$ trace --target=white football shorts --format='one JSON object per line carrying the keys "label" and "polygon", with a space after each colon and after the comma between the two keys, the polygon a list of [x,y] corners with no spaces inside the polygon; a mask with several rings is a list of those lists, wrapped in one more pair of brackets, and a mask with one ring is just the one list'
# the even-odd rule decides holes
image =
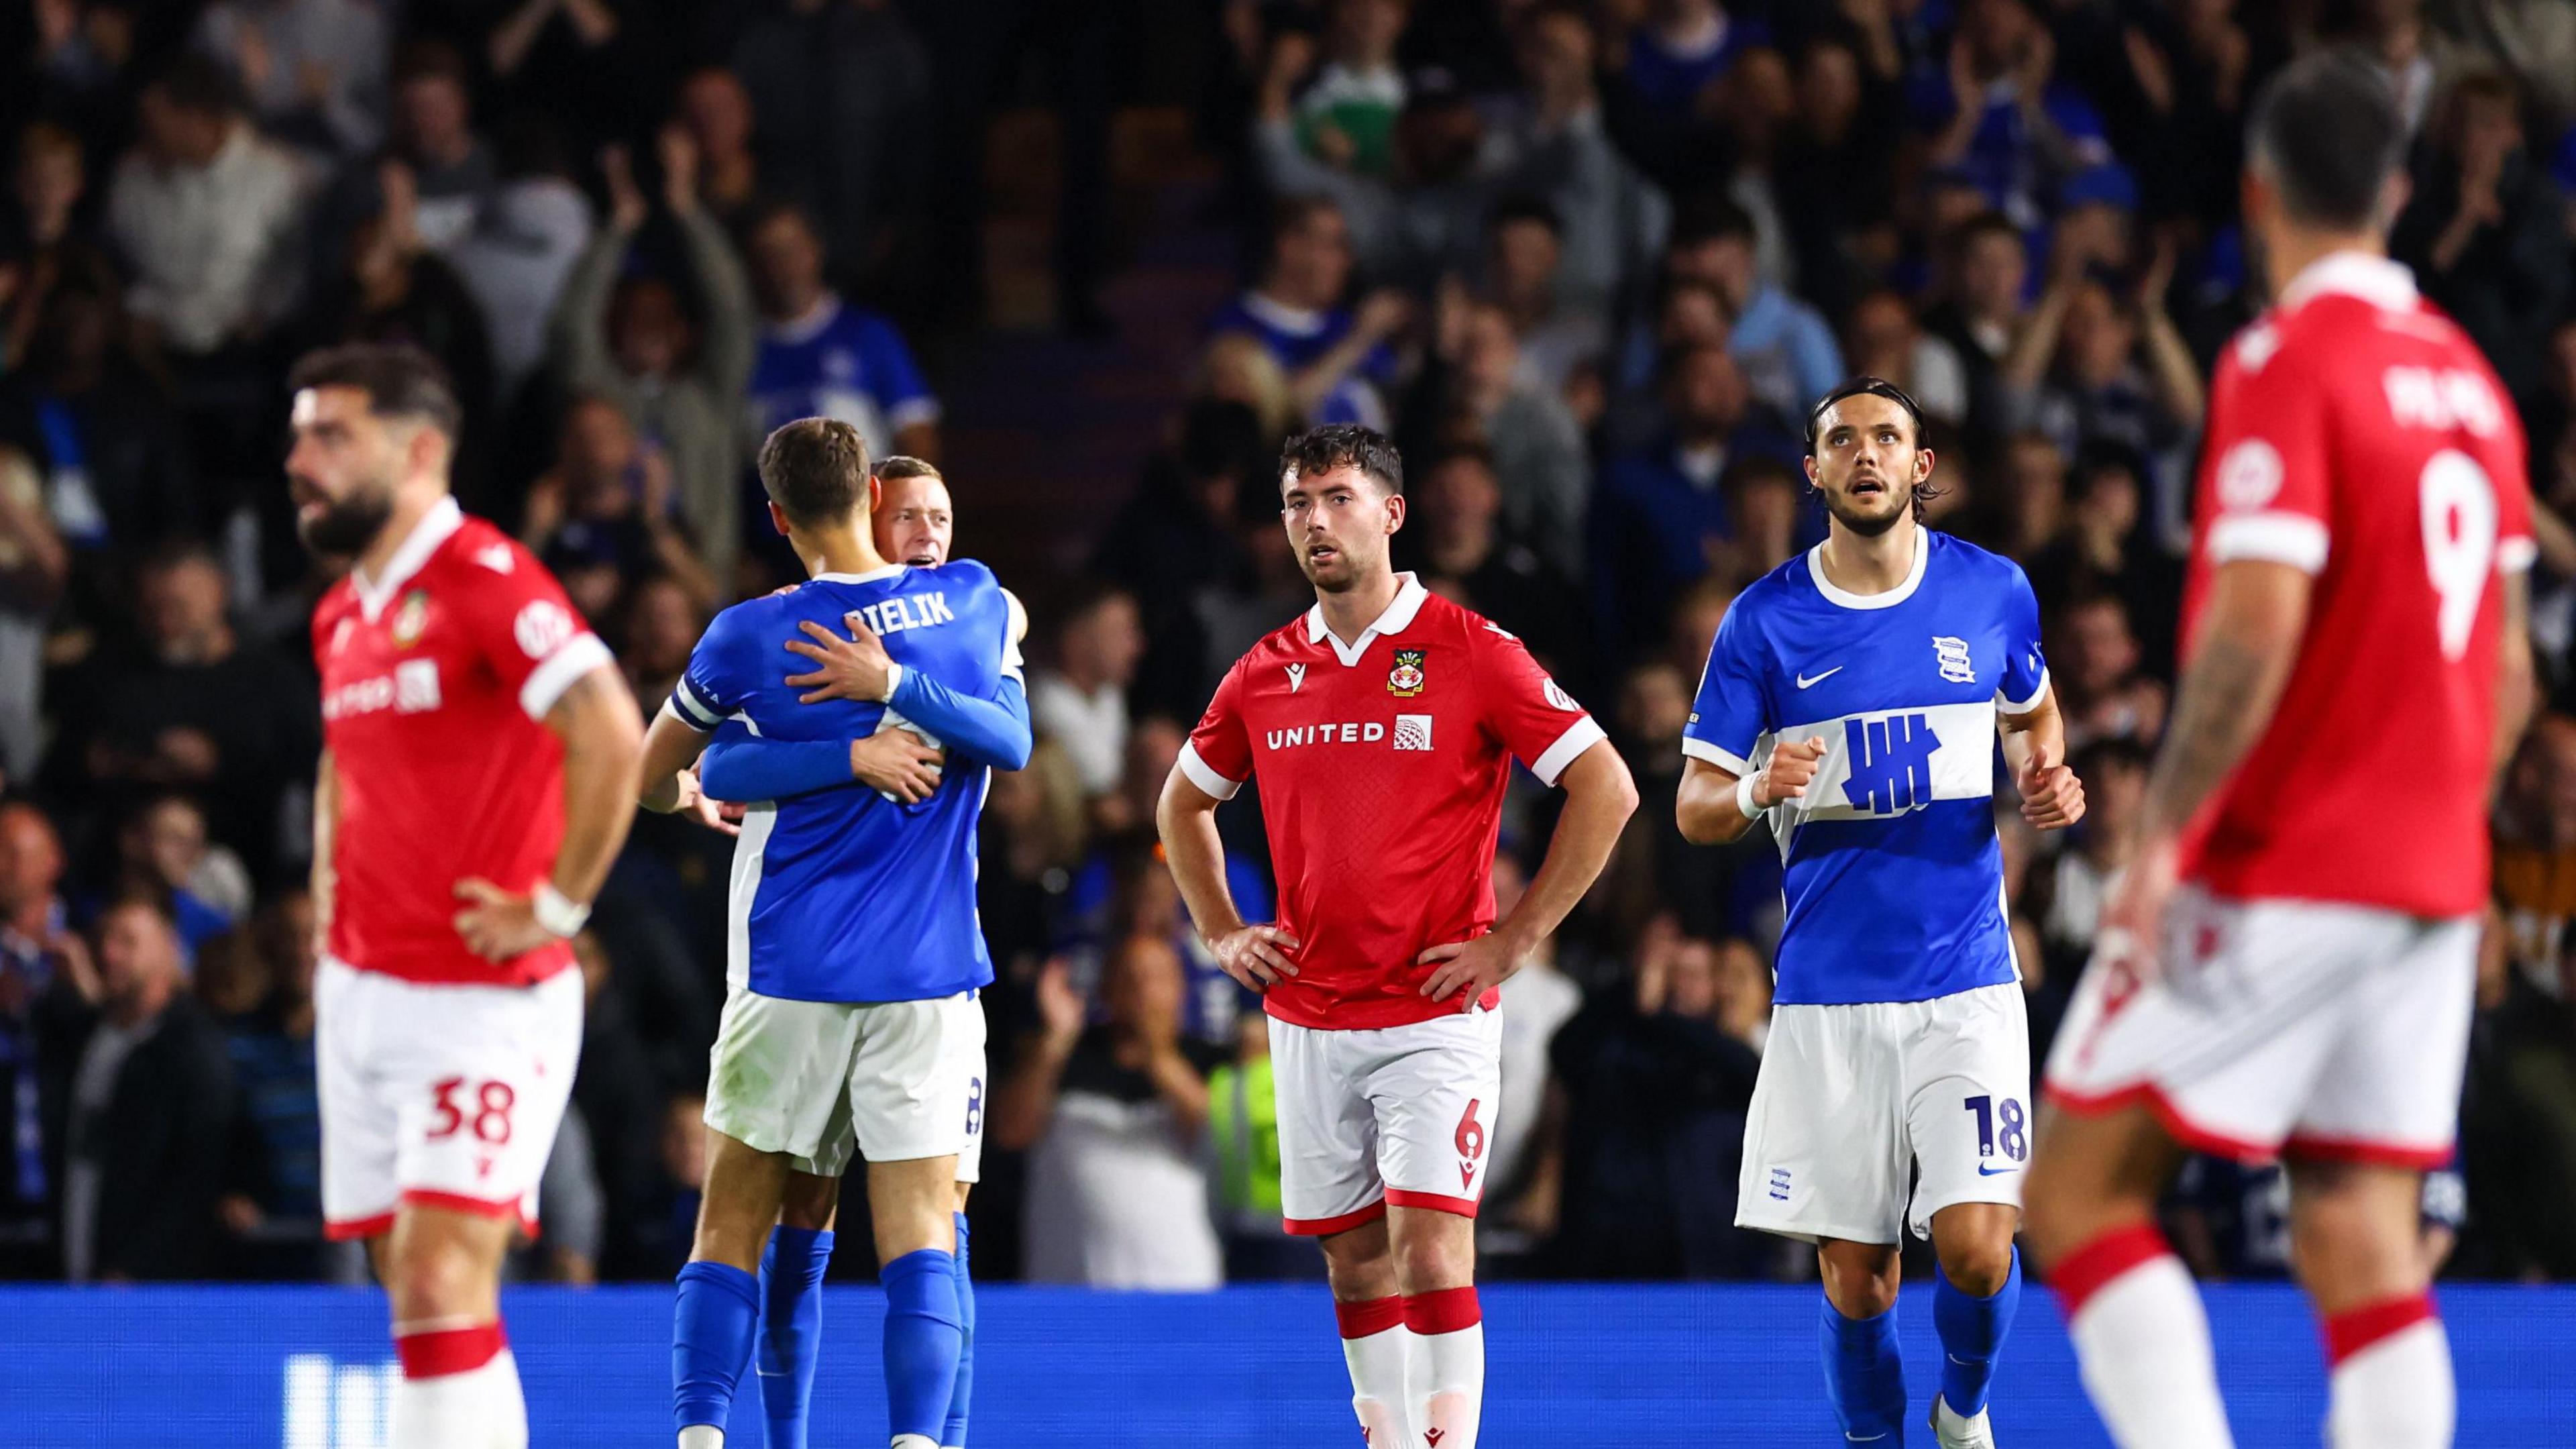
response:
{"label": "white football shorts", "polygon": [[2078,987],[2047,1066],[2047,1095],[2065,1110],[2091,1114],[2141,1102],[2187,1147],[2250,1163],[2289,1155],[2435,1169],[2451,1155],[2473,1010],[2480,922],[2477,918],[2425,919],[2358,905],[2279,900],[2225,901],[2188,886],[2175,897],[2159,962],[2144,978],[2124,960],[2098,955]]}
{"label": "white football shorts", "polygon": [[2026,1011],[2019,983],[2002,983],[1914,1002],[1777,1005],[1748,1114],[1735,1222],[1741,1227],[1812,1241],[1827,1238],[1874,1244],[1898,1244],[1906,1227],[1928,1239],[1932,1217],[1946,1207],[1973,1202],[2017,1205],[2031,1143],[2030,1060]]}
{"label": "white football shorts", "polygon": [[1480,1008],[1405,1025],[1366,1030],[1323,1030],[1268,1020],[1277,1105],[1284,1225],[1291,1234],[1318,1236],[1342,1232],[1381,1217],[1389,1204],[1446,1211],[1473,1219],[1485,1184],[1485,1153],[1500,1098],[1500,1010]]}
{"label": "white football shorts", "polygon": [[568,1102],[580,1050],[585,1002],[581,972],[567,968],[530,987],[419,983],[324,958],[315,979],[316,1047],[325,1230],[334,1239],[373,1237],[390,1229],[398,1206],[407,1203],[517,1219],[527,1233],[536,1231],[538,1184]]}
{"label": "white football shorts", "polygon": [[971,1117],[980,1141],[981,1102],[977,1090],[985,1041],[984,1009],[973,992],[933,999],[876,1003],[818,1002],[769,997],[738,986],[730,991],[712,1053],[704,1123],[758,1151],[786,1154],[797,1171],[830,1177],[842,1176],[854,1157],[880,1163],[965,1154]]}

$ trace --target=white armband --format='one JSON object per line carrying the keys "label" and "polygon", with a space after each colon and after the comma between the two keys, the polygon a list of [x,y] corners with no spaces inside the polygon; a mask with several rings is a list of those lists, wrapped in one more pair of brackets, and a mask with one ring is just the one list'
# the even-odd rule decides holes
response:
{"label": "white armband", "polygon": [[890,704],[899,687],[904,674],[904,667],[898,663],[889,663],[887,670],[886,682],[878,698],[878,702]]}
{"label": "white armband", "polygon": [[1761,820],[1765,813],[1765,807],[1757,805],[1755,783],[1759,773],[1740,776],[1735,797],[1738,808],[1748,820]]}
{"label": "white armband", "polygon": [[531,900],[532,913],[538,924],[553,935],[568,939],[577,935],[583,928],[592,911],[589,905],[575,902],[565,896],[548,881],[537,885]]}

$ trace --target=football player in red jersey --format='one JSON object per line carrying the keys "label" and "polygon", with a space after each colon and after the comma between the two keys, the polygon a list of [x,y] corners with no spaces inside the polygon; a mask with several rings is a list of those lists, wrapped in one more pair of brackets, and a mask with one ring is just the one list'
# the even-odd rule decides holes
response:
{"label": "football player in red jersey", "polygon": [[2328,52],[2297,62],[2264,94],[2250,129],[2243,207],[2276,303],[2233,341],[2216,372],[2185,606],[2186,664],[2129,869],[2105,916],[2099,952],[2057,1037],[2025,1207],[2031,1244],[2064,1300],[2089,1392],[2120,1445],[2199,1449],[2230,1444],[2204,1314],[2186,1271],[2155,1229],[2155,1200],[2186,1149],[2289,1164],[2294,1263],[2323,1321],[2333,1375],[2328,1441],[2342,1449],[2430,1449],[2451,1443],[2456,1390],[2418,1239],[2421,1174],[2450,1155],[2474,997],[2475,957],[2489,885],[2487,806],[2532,697],[2525,572],[2534,558],[2523,441],[2510,399],[2474,346],[2385,254],[2382,235],[2403,199],[2404,126],[2390,88],[2374,68]]}
{"label": "football player in red jersey", "polygon": [[[1174,879],[1214,956],[1241,983],[1264,990],[1276,1080],[1286,1228],[1321,1240],[1360,1422],[1372,1445],[1473,1449],[1482,1412],[1484,1352],[1473,1274],[1473,1225],[1499,1091],[1498,985],[1590,888],[1638,797],[1628,771],[1596,722],[1540,669],[1517,638],[1390,569],[1389,541],[1405,520],[1401,459],[1388,440],[1364,428],[1337,424],[1292,439],[1282,459],[1282,521],[1318,601],[1304,617],[1263,639],[1227,673],[1164,787],[1157,821]],[[1511,915],[1497,921],[1491,879],[1502,799],[1514,757],[1567,795],[1546,860]],[[1256,772],[1280,893],[1276,923],[1245,924],[1228,892],[1213,810]]]}
{"label": "football player in red jersey", "polygon": [[569,946],[627,833],[643,730],[613,661],[536,558],[501,531],[458,510],[447,478],[460,411],[434,361],[408,346],[353,345],[309,355],[295,369],[289,475],[301,537],[318,553],[355,561],[313,615],[327,738],[317,787],[314,897],[324,938],[316,994],[325,1217],[332,1238],[366,1238],[390,1298],[402,1380],[392,1399],[394,1449],[517,1449],[527,1443],[525,1410],[496,1301],[501,1261],[514,1229],[533,1225],[537,1183],[567,1102],[580,1042],[584,996]]}

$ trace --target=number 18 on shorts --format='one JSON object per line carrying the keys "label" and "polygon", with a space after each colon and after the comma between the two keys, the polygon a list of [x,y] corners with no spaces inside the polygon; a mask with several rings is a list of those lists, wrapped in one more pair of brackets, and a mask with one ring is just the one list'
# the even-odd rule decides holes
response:
{"label": "number 18 on shorts", "polygon": [[2026,1012],[2019,985],[2007,982],[1916,1002],[1782,1005],[1776,1010],[1749,1113],[1736,1221],[1739,1226],[1800,1238],[1895,1244],[1906,1227],[1928,1239],[1933,1214],[1962,1202],[2018,1204],[2032,1133]]}

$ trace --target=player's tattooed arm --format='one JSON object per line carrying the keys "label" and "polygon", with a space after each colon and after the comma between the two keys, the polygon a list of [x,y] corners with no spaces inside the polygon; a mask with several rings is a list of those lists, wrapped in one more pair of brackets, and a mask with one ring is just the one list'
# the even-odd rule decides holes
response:
{"label": "player's tattooed arm", "polygon": [[2500,644],[2496,723],[2488,794],[2491,802],[2528,725],[2535,705],[2534,669],[2529,627],[2529,592],[2527,572],[2516,568],[2500,574],[2504,617]]}
{"label": "player's tattooed arm", "polygon": [[2215,572],[2197,646],[2183,669],[2176,710],[2154,767],[2137,846],[2101,922],[2102,949],[2144,965],[2153,962],[2163,933],[2163,914],[2179,877],[2179,836],[2215,791],[2236,770],[2268,726],[2288,681],[2308,615],[2313,580],[2292,565],[2236,559]]}
{"label": "player's tattooed arm", "polygon": [[2307,619],[2313,580],[2292,565],[2239,559],[2216,570],[2197,648],[2186,664],[2179,685],[2175,713],[2151,776],[2144,829],[2152,837],[2178,835],[2239,765],[2267,728],[2290,676]]}
{"label": "player's tattooed arm", "polygon": [[[638,795],[643,729],[616,664],[604,661],[573,682],[545,715],[545,725],[562,740],[565,829],[549,879],[525,896],[478,877],[458,881],[453,890],[463,905],[454,922],[470,949],[492,961],[508,960],[574,932],[623,844],[633,817],[631,801]],[[565,909],[576,913],[568,926],[562,920]]]}

